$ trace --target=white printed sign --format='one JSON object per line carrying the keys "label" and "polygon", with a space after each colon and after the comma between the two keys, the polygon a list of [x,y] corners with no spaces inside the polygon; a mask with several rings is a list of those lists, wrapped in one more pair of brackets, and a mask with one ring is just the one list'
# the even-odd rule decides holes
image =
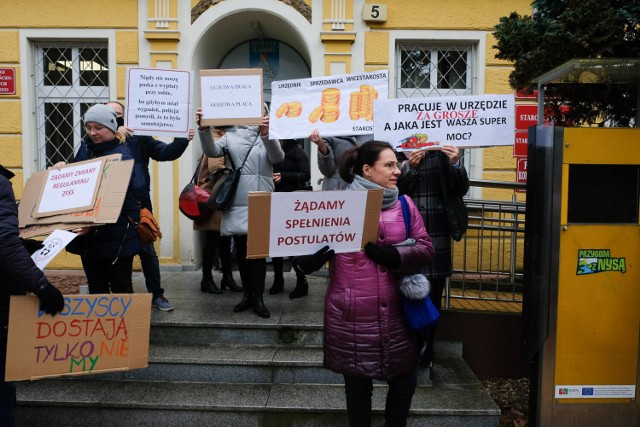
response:
{"label": "white printed sign", "polygon": [[36,213],[38,217],[51,215],[66,211],[79,211],[92,209],[95,201],[95,196],[101,177],[102,171],[103,159],[92,162],[66,166],[60,169],[49,169],[42,196]]}
{"label": "white printed sign", "polygon": [[200,75],[201,81],[202,125],[261,125],[264,111],[262,93],[262,69],[226,69],[224,70],[201,70]]}
{"label": "white printed sign", "polygon": [[317,192],[288,192],[271,194],[271,212],[278,215],[271,214],[270,231],[269,256],[280,257],[292,255],[311,254],[327,245],[337,253],[358,252],[361,247],[367,200],[367,191],[321,191]]}
{"label": "white printed sign", "polygon": [[155,135],[185,137],[188,135],[191,111],[192,73],[187,71],[139,68],[128,68],[126,125],[131,128],[139,135]]}
{"label": "white printed sign", "polygon": [[446,144],[461,147],[476,147],[506,145],[514,145],[514,94],[508,95],[493,95],[399,99],[378,100],[374,102],[374,139],[390,142],[397,151],[412,151],[418,149],[434,149]]}
{"label": "white printed sign", "polygon": [[271,88],[272,92],[270,120],[270,138],[307,138],[314,129],[318,129],[322,136],[355,135],[373,134],[374,100],[387,98],[388,88],[388,71],[382,70],[373,72],[331,76],[318,78],[278,81],[272,82]]}
{"label": "white printed sign", "polygon": [[48,238],[43,243],[44,247],[33,254],[32,258],[39,269],[43,270],[49,262],[77,236],[76,233],[62,230],[54,230]]}

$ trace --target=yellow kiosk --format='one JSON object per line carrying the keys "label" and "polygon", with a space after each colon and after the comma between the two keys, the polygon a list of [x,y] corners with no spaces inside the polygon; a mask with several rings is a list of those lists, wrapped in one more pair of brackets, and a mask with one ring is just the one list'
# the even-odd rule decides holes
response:
{"label": "yellow kiosk", "polygon": [[562,128],[538,125],[529,129],[529,145],[525,247],[524,333],[526,349],[532,365],[530,418],[533,426],[640,426],[640,408],[637,398],[640,367],[640,128]]}

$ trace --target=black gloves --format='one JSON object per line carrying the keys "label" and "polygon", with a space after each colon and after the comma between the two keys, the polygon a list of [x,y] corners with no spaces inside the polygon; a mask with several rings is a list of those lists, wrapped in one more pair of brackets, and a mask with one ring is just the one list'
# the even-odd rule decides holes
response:
{"label": "black gloves", "polygon": [[40,310],[44,311],[44,312],[53,316],[64,308],[64,298],[60,291],[54,286],[47,281],[45,284],[38,287],[35,292],[40,301]]}
{"label": "black gloves", "polygon": [[397,249],[392,246],[381,246],[377,244],[369,242],[366,245],[364,249],[366,254],[370,259],[379,264],[392,269],[396,269],[400,267],[401,263],[401,258]]}
{"label": "black gloves", "polygon": [[325,246],[315,253],[311,255],[299,256],[292,260],[292,264],[296,272],[300,272],[306,275],[318,270],[328,261],[333,257],[335,251],[329,248],[329,246]]}
{"label": "black gloves", "polygon": [[29,253],[31,255],[32,255],[37,251],[43,248],[44,246],[43,242],[38,240],[32,239],[23,239],[21,238],[22,243],[25,248]]}

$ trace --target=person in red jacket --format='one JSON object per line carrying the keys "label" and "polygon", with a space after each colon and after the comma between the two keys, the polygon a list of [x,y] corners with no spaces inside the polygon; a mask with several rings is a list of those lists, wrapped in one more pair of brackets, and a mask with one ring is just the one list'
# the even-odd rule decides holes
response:
{"label": "person in red jacket", "polygon": [[[406,197],[410,214],[409,237],[415,241],[408,245],[402,205],[398,198],[397,180],[400,173],[395,153],[390,144],[379,141],[370,141],[346,152],[340,163],[340,175],[349,185],[345,191],[356,190],[383,189],[383,199],[376,242],[367,243],[364,251],[336,254],[331,264],[329,284],[325,298],[324,331],[324,366],[344,375],[348,418],[351,426],[371,426],[371,399],[374,379],[386,381],[389,385],[385,410],[385,426],[405,426],[417,382],[416,368],[419,350],[416,338],[407,325],[402,308],[399,281],[402,276],[420,271],[431,260],[433,247],[418,210],[412,200]],[[333,254],[326,246],[315,254],[294,258],[294,268],[309,273],[321,267]]]}

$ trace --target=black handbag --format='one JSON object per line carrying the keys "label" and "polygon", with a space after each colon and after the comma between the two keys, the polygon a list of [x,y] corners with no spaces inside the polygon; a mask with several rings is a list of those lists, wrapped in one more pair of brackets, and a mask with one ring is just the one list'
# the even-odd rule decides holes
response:
{"label": "black handbag", "polygon": [[445,174],[448,172],[443,172],[439,180],[441,191],[442,203],[449,232],[452,239],[456,241],[460,241],[468,228],[468,213],[462,197],[456,195],[451,193],[448,188],[449,181]]}
{"label": "black handbag", "polygon": [[224,147],[223,150],[225,155],[229,160],[231,167],[226,177],[219,186],[212,191],[213,194],[215,190],[215,201],[213,204],[213,209],[220,211],[226,211],[230,209],[238,186],[241,175],[241,171],[245,164],[251,151],[258,139],[260,134],[258,133],[256,140],[250,147],[240,167],[239,168],[235,168],[229,152]]}

